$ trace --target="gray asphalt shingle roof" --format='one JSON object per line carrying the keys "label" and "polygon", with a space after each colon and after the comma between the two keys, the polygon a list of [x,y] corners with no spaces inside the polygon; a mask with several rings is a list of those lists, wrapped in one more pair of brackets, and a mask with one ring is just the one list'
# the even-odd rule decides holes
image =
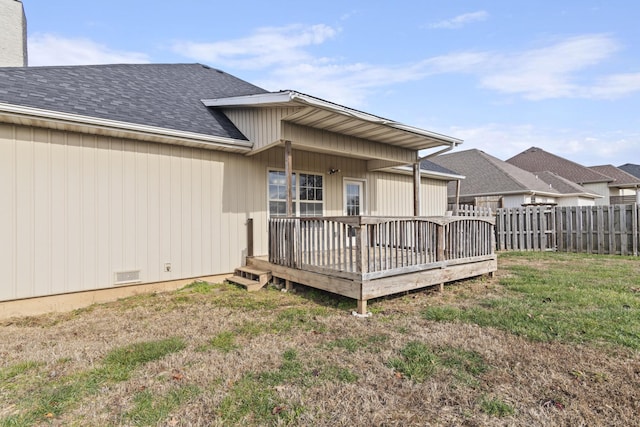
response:
{"label": "gray asphalt shingle roof", "polygon": [[638,178],[640,178],[640,165],[636,164],[627,163],[618,167],[620,169]]}
{"label": "gray asphalt shingle roof", "polygon": [[588,195],[586,194],[597,195],[593,192],[580,185],[549,171],[537,172],[536,174],[540,179],[549,184],[556,190],[561,193],[566,195],[571,194],[575,194]]}
{"label": "gray asphalt shingle roof", "polygon": [[567,179],[576,183],[581,184],[603,182],[611,182],[611,178],[572,161],[563,158],[536,147],[532,147],[505,161],[506,162],[533,173],[545,171],[550,171]]}
{"label": "gray asphalt shingle roof", "polygon": [[472,149],[453,153],[449,153],[431,158],[432,162],[444,167],[458,172],[467,178],[461,181],[460,192],[461,196],[482,195],[496,195],[521,192],[528,193],[532,191],[550,194],[559,194],[559,193],[533,174],[476,149]]}
{"label": "gray asphalt shingle roof", "polygon": [[204,106],[200,100],[204,98],[219,98],[263,93],[267,91],[224,72],[199,64],[117,64],[111,65],[33,67],[14,67],[0,68],[0,103],[4,103],[131,123],[140,124],[207,135],[240,139],[246,139],[222,112]]}
{"label": "gray asphalt shingle roof", "polygon": [[634,187],[640,185],[640,178],[637,177],[627,172],[612,165],[601,165],[597,166],[592,166],[588,168],[590,169],[613,178],[613,182],[609,183],[609,187]]}
{"label": "gray asphalt shingle roof", "polygon": [[456,175],[464,175],[464,174],[453,171],[431,161],[426,159],[425,159],[420,162],[420,167],[422,170],[441,173],[445,174]]}

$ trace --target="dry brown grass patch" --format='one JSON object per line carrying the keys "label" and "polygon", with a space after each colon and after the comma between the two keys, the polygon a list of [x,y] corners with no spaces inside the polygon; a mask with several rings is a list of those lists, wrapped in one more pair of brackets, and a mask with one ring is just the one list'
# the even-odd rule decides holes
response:
{"label": "dry brown grass patch", "polygon": [[[152,405],[167,404],[167,413],[158,423],[176,425],[228,425],[231,421],[248,425],[502,425],[631,425],[637,422],[640,366],[636,352],[619,348],[614,351],[583,345],[533,342],[498,330],[465,323],[443,323],[425,320],[419,313],[428,306],[452,305],[464,306],[473,295],[503,294],[499,275],[494,279],[483,278],[447,286],[444,293],[428,291],[375,301],[370,305],[376,314],[369,319],[356,319],[338,304],[328,304],[310,294],[285,294],[272,290],[250,294],[225,286],[134,298],[71,313],[10,320],[2,328],[0,373],[22,363],[33,362],[34,367],[3,381],[26,391],[32,382],[72,376],[98,367],[112,349],[168,337],[180,337],[187,347],[140,367],[125,381],[105,384],[99,393],[79,400],[71,409],[51,421],[57,424],[106,425],[135,424],[135,419],[126,417],[141,409],[141,397],[152,399]],[[400,357],[409,342],[419,342],[437,355],[439,364],[432,375],[418,383],[390,367],[390,360]],[[445,358],[456,351],[477,356],[486,368],[467,376],[458,375],[461,368],[447,365]],[[229,398],[239,398],[238,393],[246,393],[266,410],[244,413],[230,404]],[[0,392],[1,418],[26,410],[7,392]],[[234,333],[234,345],[226,352],[208,344],[213,337],[230,332]],[[483,402],[490,401],[512,407],[515,413],[502,417],[483,409]],[[174,406],[169,405],[173,396],[182,391],[184,399]],[[238,413],[222,413],[222,407]]]}

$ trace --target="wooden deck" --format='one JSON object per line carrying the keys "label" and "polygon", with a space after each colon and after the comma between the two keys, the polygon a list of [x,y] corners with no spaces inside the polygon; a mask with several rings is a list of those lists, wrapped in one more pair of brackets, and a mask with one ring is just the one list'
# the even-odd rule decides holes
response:
{"label": "wooden deck", "polygon": [[295,218],[273,218],[269,224],[269,256],[248,258],[247,265],[271,271],[272,276],[286,281],[299,283],[352,298],[358,300],[358,313],[365,314],[367,300],[374,298],[495,272],[497,268],[497,258],[495,254],[494,218],[464,217],[413,217],[409,218],[352,216],[347,217]]}

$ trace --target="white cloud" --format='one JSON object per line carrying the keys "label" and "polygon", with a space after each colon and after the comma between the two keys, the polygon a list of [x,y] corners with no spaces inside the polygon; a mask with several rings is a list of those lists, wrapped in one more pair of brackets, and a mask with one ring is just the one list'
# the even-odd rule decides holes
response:
{"label": "white cloud", "polygon": [[[230,68],[261,71],[260,77],[253,79],[255,83],[270,90],[295,89],[351,106],[362,107],[371,95],[395,84],[423,79],[431,75],[460,73],[474,76],[482,88],[531,100],[562,98],[610,98],[623,96],[640,89],[640,73],[591,77],[587,75],[588,68],[603,63],[620,49],[615,39],[606,34],[590,34],[560,39],[544,46],[513,53],[490,51],[476,51],[456,52],[415,61],[411,63],[383,65],[364,63],[346,63],[339,58],[324,57],[313,54],[313,47],[329,42],[337,36],[341,30],[320,24],[311,26],[294,25],[262,28],[244,38],[208,43],[200,43],[185,41],[174,43],[173,50],[177,53],[195,60]],[[463,22],[483,16],[477,12],[455,21]]]}
{"label": "white cloud", "polygon": [[468,13],[456,16],[454,18],[433,23],[427,25],[428,28],[439,29],[458,29],[470,23],[477,22],[486,21],[489,17],[489,13],[485,11],[478,11],[476,12]]}
{"label": "white cloud", "polygon": [[136,52],[118,51],[88,39],[78,38],[67,38],[52,34],[35,34],[28,37],[28,57],[30,66],[53,65],[80,65],[122,63],[146,63],[150,60],[147,54]]}
{"label": "white cloud", "polygon": [[181,41],[173,43],[173,50],[177,53],[200,61],[246,69],[258,69],[278,64],[285,65],[314,60],[312,56],[302,48],[314,45],[318,45],[336,36],[340,30],[320,24],[307,27],[300,25],[292,25],[284,27],[267,27],[258,29],[253,35],[244,38],[226,41],[207,43]]}
{"label": "white cloud", "polygon": [[597,64],[605,60],[618,50],[618,45],[613,39],[605,35],[586,35],[567,39],[543,48],[534,49],[517,54],[504,56],[498,54],[494,55],[493,63],[486,64],[486,70],[481,70],[481,83],[483,87],[506,93],[519,94],[527,99],[536,100],[552,98],[573,97],[584,97],[589,91],[575,81],[576,74],[586,68]]}
{"label": "white cloud", "polygon": [[618,74],[605,77],[598,81],[597,84],[588,90],[586,96],[594,98],[601,98],[612,99],[627,95],[632,92],[640,91],[640,73],[631,73],[627,74]]}
{"label": "white cloud", "polygon": [[640,150],[640,133],[635,134],[621,131],[598,132],[568,129],[561,130],[553,129],[546,129],[527,124],[516,125],[501,123],[492,123],[472,128],[458,127],[450,127],[448,133],[464,140],[464,144],[458,150],[479,149],[502,160],[506,160],[523,151],[533,146],[541,148],[549,152],[587,166],[603,164],[610,164],[619,165],[627,162],[631,158],[635,158]]}

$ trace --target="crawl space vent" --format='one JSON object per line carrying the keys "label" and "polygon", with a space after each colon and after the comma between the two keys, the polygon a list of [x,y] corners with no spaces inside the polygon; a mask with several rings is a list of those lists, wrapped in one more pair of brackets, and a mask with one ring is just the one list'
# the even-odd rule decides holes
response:
{"label": "crawl space vent", "polygon": [[140,270],[131,270],[133,271],[115,272],[115,285],[119,285],[132,283],[136,283],[141,281],[140,276]]}

